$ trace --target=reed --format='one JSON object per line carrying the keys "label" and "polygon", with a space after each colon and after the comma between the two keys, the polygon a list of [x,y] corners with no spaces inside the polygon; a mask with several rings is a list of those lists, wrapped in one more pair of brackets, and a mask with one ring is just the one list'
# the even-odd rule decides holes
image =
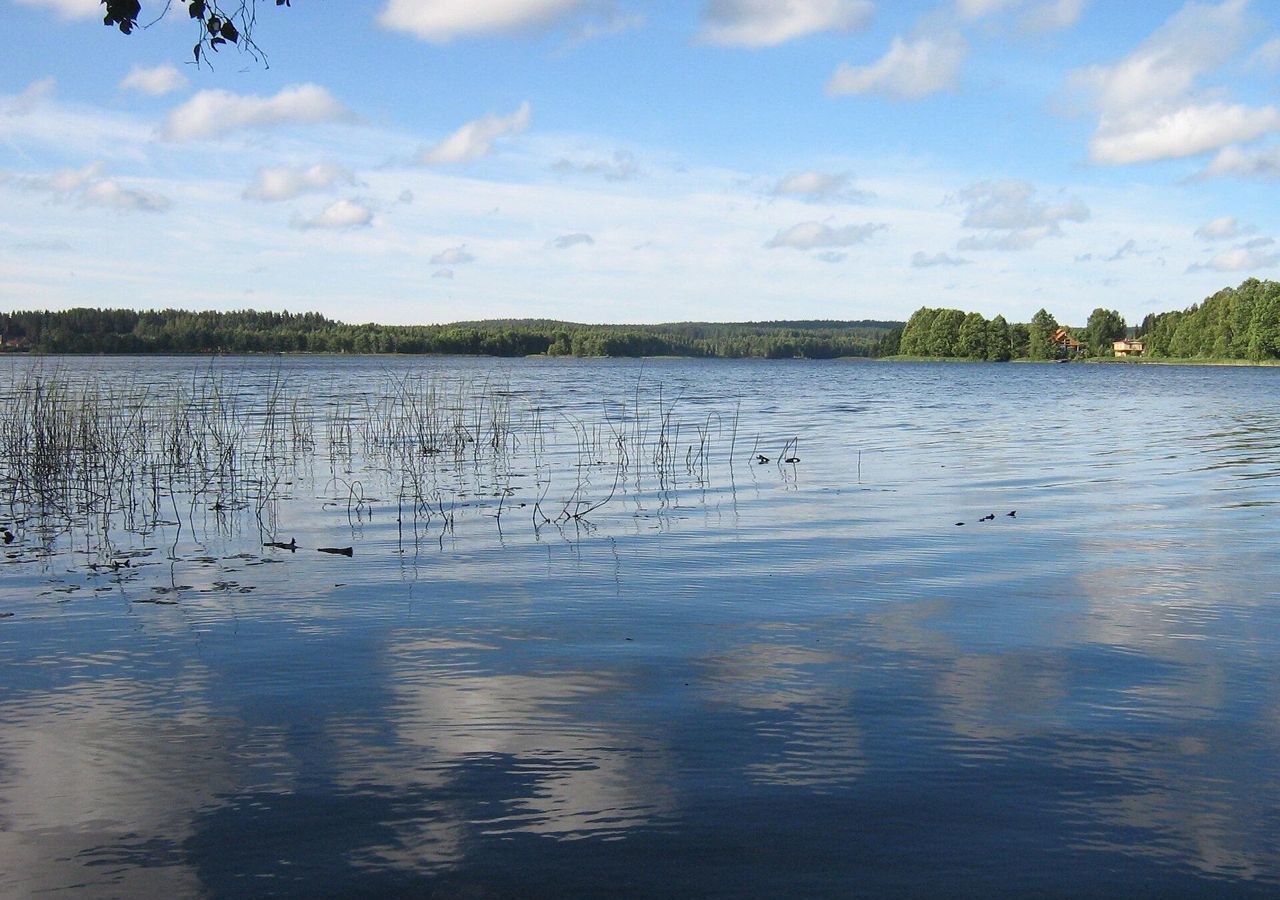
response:
{"label": "reed", "polygon": [[251,387],[210,370],[165,384],[119,383],[33,369],[2,391],[5,411],[0,423],[0,482],[12,520],[36,519],[55,529],[108,535],[114,528],[145,534],[165,524],[209,518],[229,529],[250,513],[261,537],[273,538],[289,482],[327,466],[333,504],[358,519],[379,502],[394,503],[401,532],[451,531],[463,511],[477,511],[498,523],[515,507],[527,507],[533,527],[584,522],[624,494],[634,498],[657,497],[663,506],[684,486],[706,488],[718,461],[732,467],[741,413],[686,409],[681,399],[638,385],[625,399],[602,401],[597,408],[549,411],[543,399],[488,380],[477,382],[420,374],[389,376],[355,394],[334,390],[319,398],[292,390],[279,374]]}

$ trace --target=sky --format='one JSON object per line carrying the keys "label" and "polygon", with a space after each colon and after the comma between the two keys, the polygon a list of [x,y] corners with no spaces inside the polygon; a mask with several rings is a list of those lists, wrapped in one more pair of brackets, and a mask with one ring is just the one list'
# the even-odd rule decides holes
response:
{"label": "sky", "polygon": [[[1280,274],[1280,0],[932,0],[294,0],[289,8],[260,0],[254,37],[263,59],[224,47],[207,66],[191,61],[195,26],[181,5],[128,37],[103,26],[99,0],[0,0],[0,310],[102,307],[316,311],[341,321],[402,324],[531,317],[593,322],[904,319],[921,306],[944,306],[1025,321],[1040,307],[1077,326],[1098,306],[1119,310],[1132,324],[1148,312],[1186,307],[1227,286]],[[142,21],[152,22],[164,3],[144,0]]]}

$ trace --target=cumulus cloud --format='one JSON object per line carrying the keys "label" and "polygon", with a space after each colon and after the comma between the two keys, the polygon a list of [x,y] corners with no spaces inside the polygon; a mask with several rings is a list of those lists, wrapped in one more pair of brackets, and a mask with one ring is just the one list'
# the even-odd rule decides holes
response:
{"label": "cumulus cloud", "polygon": [[47,9],[57,14],[59,18],[66,20],[94,18],[102,15],[102,0],[16,0],[21,5],[31,7]]}
{"label": "cumulus cloud", "polygon": [[78,169],[64,169],[47,176],[31,176],[11,179],[16,186],[24,190],[48,194],[58,202],[76,202],[81,206],[92,206],[122,211],[161,212],[168,210],[171,204],[168,198],[158,193],[125,186],[116,179],[106,177],[104,163],[95,162]]}
{"label": "cumulus cloud", "polygon": [[1205,262],[1194,264],[1188,267],[1187,272],[1209,271],[1228,272],[1254,271],[1260,269],[1272,268],[1280,264],[1280,251],[1245,246],[1218,253]]}
{"label": "cumulus cloud", "polygon": [[45,100],[51,98],[56,90],[56,80],[54,76],[47,76],[30,82],[19,94],[11,96],[0,104],[0,112],[10,115],[26,115],[30,113]]}
{"label": "cumulus cloud", "polygon": [[1254,228],[1250,226],[1242,226],[1234,216],[1223,216],[1210,221],[1196,229],[1195,236],[1200,239],[1210,241],[1235,239],[1253,232]]}
{"label": "cumulus cloud", "polygon": [[552,164],[552,170],[564,174],[580,174],[599,175],[610,181],[623,181],[632,179],[641,171],[633,153],[625,150],[619,150],[614,152],[611,158],[582,161],[575,161],[562,157]]}
{"label": "cumulus cloud", "polygon": [[840,65],[827,84],[828,95],[878,94],[904,99],[917,99],[936,93],[956,88],[961,68],[968,53],[968,46],[957,33],[932,36],[924,36],[908,41],[896,36],[887,52],[879,61],[866,66]]}
{"label": "cumulus cloud", "polygon": [[318,163],[308,167],[267,167],[259,169],[252,183],[246,187],[242,194],[244,199],[262,202],[281,202],[308,193],[325,191],[340,183],[354,184],[354,175],[340,166],[324,163]]}
{"label": "cumulus cloud", "polygon": [[796,38],[824,31],[850,31],[861,27],[870,21],[875,8],[871,0],[708,0],[703,11],[704,24],[699,38],[707,43],[730,46],[757,47],[774,46]]}
{"label": "cumulus cloud", "polygon": [[551,245],[558,249],[567,249],[579,245],[594,245],[595,242],[591,235],[584,233],[572,233],[559,236],[552,241]]}
{"label": "cumulus cloud", "polygon": [[120,89],[132,90],[152,96],[162,96],[185,88],[188,84],[186,77],[173,65],[164,65],[148,68],[135,65],[128,74],[119,84]]}
{"label": "cumulus cloud", "polygon": [[957,245],[958,250],[1021,250],[1030,248],[1044,238],[1062,235],[1062,222],[1084,222],[1090,217],[1090,211],[1078,198],[1055,204],[1038,198],[1035,187],[1023,180],[980,181],[955,195],[950,201],[966,207],[962,226],[984,233],[962,239]]}
{"label": "cumulus cloud", "polygon": [[817,221],[810,221],[800,223],[778,231],[764,246],[769,249],[786,248],[801,250],[836,247],[846,247],[864,243],[880,230],[886,229],[887,225],[880,223],[869,223],[836,227]]}
{"label": "cumulus cloud", "polygon": [[854,187],[851,176],[844,174],[830,174],[813,171],[806,171],[782,178],[772,189],[773,196],[787,196],[794,197],[810,202],[861,202],[870,198],[871,194]]}
{"label": "cumulus cloud", "polygon": [[911,258],[911,267],[916,268],[945,267],[955,267],[970,264],[970,260],[951,256],[945,252],[941,252],[930,255],[922,251],[916,251]]}
{"label": "cumulus cloud", "polygon": [[516,135],[524,131],[529,124],[531,108],[528,102],[524,102],[515,112],[505,117],[489,114],[465,124],[433,147],[423,149],[418,155],[418,162],[429,165],[450,164],[469,162],[487,155],[492,151],[493,143],[500,138]]}
{"label": "cumulus cloud", "polygon": [[355,116],[324,88],[314,84],[303,84],[285,88],[274,96],[238,95],[222,89],[203,90],[169,113],[161,127],[161,136],[170,141],[186,141],[214,138],[242,129],[266,129],[289,124],[316,123],[352,120]]}
{"label": "cumulus cloud", "polygon": [[290,225],[301,230],[323,229],[330,230],[341,230],[361,228],[371,225],[373,218],[373,209],[365,203],[355,199],[343,199],[332,203],[312,217],[295,217]]}
{"label": "cumulus cloud", "polygon": [[1199,173],[1199,177],[1232,176],[1242,178],[1269,180],[1280,179],[1280,144],[1274,144],[1260,148],[1252,148],[1226,147],[1219,151],[1203,171]]}
{"label": "cumulus cloud", "polygon": [[1235,143],[1250,141],[1280,128],[1280,110],[1270,106],[1256,107],[1226,102],[1217,94],[1201,90],[1200,83],[1206,75],[1235,58],[1249,31],[1246,0],[1226,0],[1218,5],[1189,3],[1128,55],[1112,66],[1093,66],[1074,72],[1070,83],[1090,96],[1098,115],[1098,124],[1090,145],[1092,159],[1097,163],[1118,165],[1194,156]]}
{"label": "cumulus cloud", "polygon": [[430,263],[434,265],[454,266],[472,262],[477,258],[467,250],[465,244],[443,250],[431,257]]}
{"label": "cumulus cloud", "polygon": [[431,43],[446,43],[456,38],[533,28],[548,25],[588,6],[591,0],[453,0],[433,0],[429,4],[418,0],[388,0],[377,20],[382,27],[407,33]]}

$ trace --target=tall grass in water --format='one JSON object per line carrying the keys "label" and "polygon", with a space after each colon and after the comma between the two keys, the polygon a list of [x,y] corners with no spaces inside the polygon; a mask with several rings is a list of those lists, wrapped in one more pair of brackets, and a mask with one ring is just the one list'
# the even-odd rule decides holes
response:
{"label": "tall grass in water", "polygon": [[213,511],[221,522],[251,516],[261,532],[273,537],[284,487],[301,474],[327,466],[337,500],[346,493],[348,512],[378,502],[395,503],[401,522],[450,528],[464,508],[493,518],[499,527],[522,507],[533,526],[584,521],[622,494],[656,497],[659,506],[670,504],[682,485],[706,486],[714,458],[731,466],[738,426],[738,412],[685,413],[678,398],[645,395],[638,383],[634,395],[574,414],[503,385],[418,375],[388,377],[357,395],[315,396],[298,392],[278,377],[252,389],[212,372],[160,385],[81,378],[36,369],[7,387],[0,427],[0,482],[11,519],[38,519],[52,527],[109,535],[113,528],[141,534]]}

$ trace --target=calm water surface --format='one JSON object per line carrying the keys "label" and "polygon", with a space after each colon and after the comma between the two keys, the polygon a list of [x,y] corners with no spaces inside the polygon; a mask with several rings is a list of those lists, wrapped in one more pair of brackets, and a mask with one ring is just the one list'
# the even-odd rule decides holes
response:
{"label": "calm water surface", "polygon": [[[1277,895],[1280,878],[1280,369],[788,362],[283,358],[219,359],[0,360],[0,384],[23,378],[28,367],[117,382],[169,384],[211,367],[250,402],[277,379],[287,394],[339,410],[390,376],[419,372],[499,386],[555,428],[540,475],[450,471],[452,528],[437,517],[410,522],[375,460],[326,458],[322,439],[266,511],[223,511],[188,499],[152,531],[111,533],[112,572],[91,536],[32,518],[17,525],[0,574],[0,689],[0,893],[8,896],[343,895],[583,896]],[[582,424],[615,422],[617,406],[659,393],[680,429],[677,464],[660,485],[638,460],[621,482],[607,465],[582,473]],[[532,505],[567,503],[574,493],[606,503],[583,518],[536,526]],[[353,557],[318,555],[316,546],[350,546]],[[294,538],[297,553],[262,547]]]}

